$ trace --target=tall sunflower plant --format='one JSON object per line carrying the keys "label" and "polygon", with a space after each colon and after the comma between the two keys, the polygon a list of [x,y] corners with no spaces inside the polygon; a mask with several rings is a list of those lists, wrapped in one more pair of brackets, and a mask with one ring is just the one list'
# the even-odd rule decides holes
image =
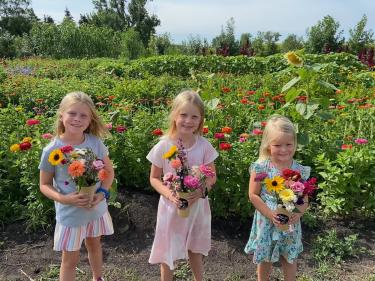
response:
{"label": "tall sunflower plant", "polygon": [[95,153],[89,148],[74,148],[68,145],[54,150],[50,153],[48,160],[53,166],[62,165],[67,165],[67,171],[69,175],[71,180],[76,184],[78,192],[84,187],[94,186],[97,182],[102,181],[106,179],[108,175],[107,171],[104,168],[104,164],[103,160],[99,159]]}
{"label": "tall sunflower plant", "polygon": [[[272,178],[267,177],[267,173],[260,173],[256,175],[255,181],[264,183],[266,187],[267,192],[272,195],[276,197],[277,203],[277,210],[285,210],[289,213],[300,213],[298,206],[304,205],[306,196],[312,196],[317,188],[317,178],[312,177],[307,180],[303,180],[299,171],[294,170],[290,169],[284,169],[281,175],[278,175]],[[277,215],[279,221],[283,224],[287,224],[289,220],[289,216],[285,214],[281,213]]]}
{"label": "tall sunflower plant", "polygon": [[[281,92],[286,94],[285,97],[286,103],[284,107],[290,107],[295,104],[293,115],[302,122],[305,120],[306,126],[309,119],[314,116],[317,116],[325,120],[334,119],[334,116],[328,111],[328,107],[330,104],[330,96],[339,90],[336,86],[327,81],[324,80],[324,76],[320,73],[323,65],[318,63],[310,65],[294,52],[287,52],[284,56],[291,68],[292,72],[294,72],[294,77],[282,87]],[[309,142],[309,135],[305,132],[298,132],[298,142],[303,145],[307,145]]]}

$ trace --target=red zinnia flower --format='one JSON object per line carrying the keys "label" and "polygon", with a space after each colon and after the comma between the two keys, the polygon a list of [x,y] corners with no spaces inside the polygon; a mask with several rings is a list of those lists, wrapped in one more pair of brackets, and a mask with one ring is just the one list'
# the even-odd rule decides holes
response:
{"label": "red zinnia flower", "polygon": [[254,129],[252,132],[253,135],[262,135],[263,133],[264,132],[260,129]]}
{"label": "red zinnia flower", "polygon": [[74,150],[72,146],[68,145],[61,147],[60,149],[62,153],[69,153]]}
{"label": "red zinnia flower", "polygon": [[24,151],[30,149],[32,146],[30,142],[23,142],[19,144],[21,152],[22,151]]}
{"label": "red zinnia flower", "polygon": [[231,149],[232,145],[228,143],[222,142],[224,143],[220,143],[219,145],[219,149],[222,150],[226,151]]}
{"label": "red zinnia flower", "polygon": [[228,87],[223,87],[222,90],[222,92],[227,93],[228,93],[232,90]]}
{"label": "red zinnia flower", "polygon": [[245,98],[242,98],[240,101],[240,103],[245,104],[249,103],[247,102],[249,101]]}
{"label": "red zinnia flower", "polygon": [[263,105],[259,105],[258,108],[258,110],[264,110],[265,108],[265,106]]}
{"label": "red zinnia flower", "polygon": [[40,121],[36,119],[30,119],[26,121],[26,123],[28,126],[32,126],[35,125],[40,124]]}
{"label": "red zinnia flower", "polygon": [[163,135],[163,131],[159,128],[156,128],[158,129],[154,129],[152,132],[152,135],[157,136],[162,136]]}
{"label": "red zinnia flower", "polygon": [[116,132],[121,133],[122,133],[128,130],[127,129],[125,126],[122,125],[120,125],[116,127]]}
{"label": "red zinnia flower", "polygon": [[247,91],[247,95],[254,95],[256,92],[252,90],[248,90],[250,91]]}
{"label": "red zinnia flower", "polygon": [[209,128],[207,127],[203,127],[202,131],[204,133],[202,134],[207,134],[209,132]]}
{"label": "red zinnia flower", "polygon": [[343,144],[341,147],[342,150],[352,149],[352,144]]}

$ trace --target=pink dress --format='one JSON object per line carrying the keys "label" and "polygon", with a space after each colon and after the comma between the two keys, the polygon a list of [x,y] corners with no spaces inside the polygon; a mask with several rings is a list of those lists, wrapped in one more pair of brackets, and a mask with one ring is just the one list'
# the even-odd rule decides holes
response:
{"label": "pink dress", "polygon": [[[157,221],[154,240],[149,261],[149,263],[154,264],[165,263],[173,270],[175,261],[179,259],[188,259],[188,250],[195,253],[200,253],[207,256],[211,246],[211,213],[208,198],[202,199],[198,199],[190,208],[190,215],[186,218],[180,217],[177,213],[177,206],[163,196],[160,196],[157,217]],[[217,152],[209,142],[203,137],[197,135],[195,144],[186,150],[189,167],[213,162],[218,156]],[[163,169],[163,174],[170,172],[174,172],[174,169],[170,167],[169,161],[162,158],[163,154],[167,152],[175,144],[169,138],[164,137],[155,145],[146,157],[151,163],[158,167]]]}

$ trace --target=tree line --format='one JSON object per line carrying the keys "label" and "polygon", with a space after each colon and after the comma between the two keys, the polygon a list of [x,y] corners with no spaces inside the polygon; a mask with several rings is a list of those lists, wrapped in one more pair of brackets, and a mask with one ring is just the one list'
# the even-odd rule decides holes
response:
{"label": "tree line", "polygon": [[349,38],[345,40],[339,22],[329,15],[326,16],[315,25],[307,29],[306,40],[301,36],[290,34],[280,43],[280,32],[266,31],[260,31],[253,35],[249,33],[243,33],[238,40],[235,36],[235,22],[233,18],[229,19],[221,31],[211,42],[199,36],[190,36],[180,44],[173,43],[168,32],[157,36],[155,28],[160,25],[160,21],[156,15],[150,15],[146,8],[147,0],[93,0],[94,10],[88,14],[81,14],[78,23],[74,22],[70,12],[66,7],[64,20],[58,25],[51,16],[45,14],[42,20],[36,16],[31,6],[31,0],[0,0],[0,57],[9,57],[42,56],[57,58],[110,57],[116,58],[121,57],[131,59],[146,56],[172,54],[209,55],[215,54],[225,56],[243,55],[248,56],[266,56],[281,52],[304,49],[308,53],[348,52],[358,55],[359,59],[370,66],[374,66],[374,32],[370,29],[366,29],[367,21],[367,16],[363,15],[359,22],[349,32]]}

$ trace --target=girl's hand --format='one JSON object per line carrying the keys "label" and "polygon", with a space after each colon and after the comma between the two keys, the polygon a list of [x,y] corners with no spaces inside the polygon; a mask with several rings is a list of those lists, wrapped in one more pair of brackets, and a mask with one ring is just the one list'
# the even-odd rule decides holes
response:
{"label": "girl's hand", "polygon": [[298,222],[302,216],[304,214],[302,213],[293,213],[289,220],[288,224],[290,224],[290,225],[298,223]]}
{"label": "girl's hand", "polygon": [[64,195],[63,200],[61,203],[71,205],[82,208],[87,208],[89,207],[90,199],[88,194],[80,194],[78,191]]}
{"label": "girl's hand", "polygon": [[189,193],[189,195],[187,199],[188,201],[189,206],[192,206],[198,199],[202,198],[202,191],[199,189],[196,190],[196,191]]}
{"label": "girl's hand", "polygon": [[101,192],[94,194],[93,200],[90,205],[89,208],[93,208],[94,207],[98,204],[103,200],[105,199],[105,197],[103,193]]}
{"label": "girl's hand", "polygon": [[170,201],[178,207],[180,204],[179,197],[177,196],[172,192],[170,192],[167,198]]}
{"label": "girl's hand", "polygon": [[282,225],[278,219],[276,210],[273,210],[271,214],[271,217],[269,218],[275,226],[280,227]]}

